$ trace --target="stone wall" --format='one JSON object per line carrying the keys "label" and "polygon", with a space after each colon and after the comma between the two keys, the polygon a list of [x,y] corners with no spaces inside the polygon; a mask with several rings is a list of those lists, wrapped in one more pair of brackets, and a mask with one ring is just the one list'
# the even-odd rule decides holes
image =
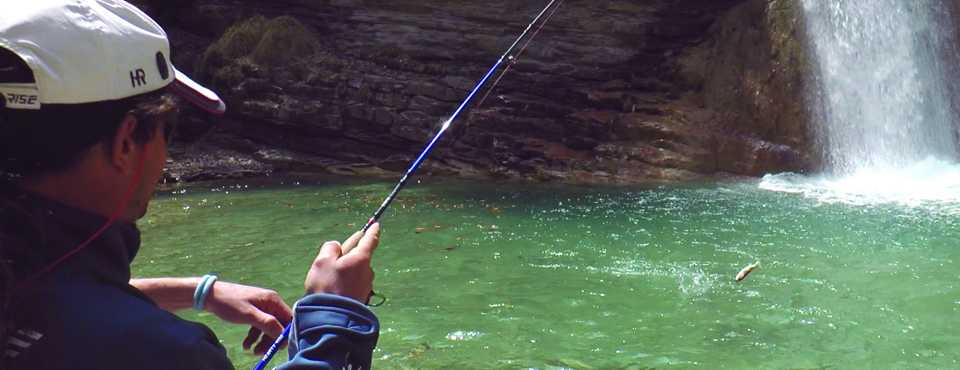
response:
{"label": "stone wall", "polygon": [[[773,172],[802,171],[811,166],[804,108],[805,61],[798,17],[790,1],[726,0],[593,1],[566,0],[480,107],[476,106],[486,89],[470,104],[426,162],[424,172],[474,177],[499,177],[603,183],[633,183],[654,180],[682,180],[727,173],[755,176]],[[500,0],[475,1],[401,0],[392,1],[272,0],[253,2],[212,0],[140,1],[140,5],[156,17],[172,36],[176,63],[216,89],[228,103],[228,115],[209,123],[215,130],[240,138],[232,144],[279,168],[342,173],[404,171],[476,83],[546,4]]]}

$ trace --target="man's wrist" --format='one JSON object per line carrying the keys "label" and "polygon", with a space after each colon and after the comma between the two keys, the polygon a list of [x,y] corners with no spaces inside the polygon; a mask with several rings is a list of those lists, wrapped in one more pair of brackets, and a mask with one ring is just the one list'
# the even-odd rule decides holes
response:
{"label": "man's wrist", "polygon": [[199,277],[180,277],[176,278],[152,278],[130,279],[130,285],[141,291],[149,297],[159,306],[163,309],[172,312],[177,312],[184,309],[192,308],[192,302],[196,288],[202,278]]}
{"label": "man's wrist", "polygon": [[214,284],[217,280],[217,276],[212,274],[206,274],[201,279],[194,292],[193,303],[193,309],[200,312],[204,311],[204,306],[207,298]]}

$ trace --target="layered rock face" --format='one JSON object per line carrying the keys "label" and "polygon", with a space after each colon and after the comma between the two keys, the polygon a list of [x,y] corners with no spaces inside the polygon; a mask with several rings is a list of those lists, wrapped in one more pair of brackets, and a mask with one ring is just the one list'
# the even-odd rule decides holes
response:
{"label": "layered rock face", "polygon": [[[803,171],[811,167],[804,88],[807,68],[800,16],[791,1],[726,0],[587,1],[566,0],[523,51],[493,90],[485,85],[438,144],[420,171],[448,175],[605,183],[634,183],[655,180],[682,180],[727,173],[752,176],[787,171]],[[280,169],[359,173],[405,170],[477,83],[548,2],[400,0],[392,1],[300,0],[233,1],[183,0],[138,2],[170,31],[177,63],[214,88],[227,101],[229,114],[209,122],[214,128],[241,138],[239,147]]]}

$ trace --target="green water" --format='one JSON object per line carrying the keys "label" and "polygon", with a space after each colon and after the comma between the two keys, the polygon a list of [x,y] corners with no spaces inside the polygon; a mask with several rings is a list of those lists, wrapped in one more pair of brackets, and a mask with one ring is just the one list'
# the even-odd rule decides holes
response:
{"label": "green water", "polygon": [[[376,369],[957,369],[960,270],[957,216],[936,206],[858,205],[825,202],[801,195],[759,190],[757,180],[627,188],[605,188],[431,180],[410,184],[382,219],[383,239],[374,261],[376,289],[390,299],[375,311],[382,322],[381,338],[373,358]],[[225,280],[276,289],[290,304],[302,294],[302,278],[322,241],[347,238],[373,212],[395,183],[291,182],[276,186],[238,185],[180,191],[159,196],[142,222],[144,246],[132,269],[136,277],[218,275]],[[209,314],[182,313],[217,331],[238,369],[252,368],[258,358],[238,348],[247,328],[223,324]],[[762,266],[739,284],[732,279],[740,269],[759,260]]]}

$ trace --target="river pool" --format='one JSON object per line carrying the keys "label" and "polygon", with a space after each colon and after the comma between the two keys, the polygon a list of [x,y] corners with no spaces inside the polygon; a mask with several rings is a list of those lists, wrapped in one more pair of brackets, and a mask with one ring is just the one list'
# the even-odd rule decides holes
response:
{"label": "river pool", "polygon": [[[957,202],[923,198],[908,202],[886,199],[849,200],[816,191],[818,182],[790,174],[764,178],[618,188],[429,179],[411,182],[381,220],[383,240],[374,260],[377,290],[389,300],[375,311],[382,322],[381,337],[373,358],[376,369],[956,369],[960,340],[960,264]],[[140,222],[144,245],[132,268],[135,277],[218,275],[223,280],[272,288],[292,304],[302,293],[302,279],[320,244],[327,239],[344,239],[360,227],[396,183],[342,179],[313,179],[238,183],[164,192],[153,201],[148,216]],[[218,333],[238,369],[251,369],[258,358],[239,349],[247,328],[220,323],[213,315],[186,312],[182,316],[208,324]],[[739,284],[733,279],[740,269],[759,260],[761,266]]]}

